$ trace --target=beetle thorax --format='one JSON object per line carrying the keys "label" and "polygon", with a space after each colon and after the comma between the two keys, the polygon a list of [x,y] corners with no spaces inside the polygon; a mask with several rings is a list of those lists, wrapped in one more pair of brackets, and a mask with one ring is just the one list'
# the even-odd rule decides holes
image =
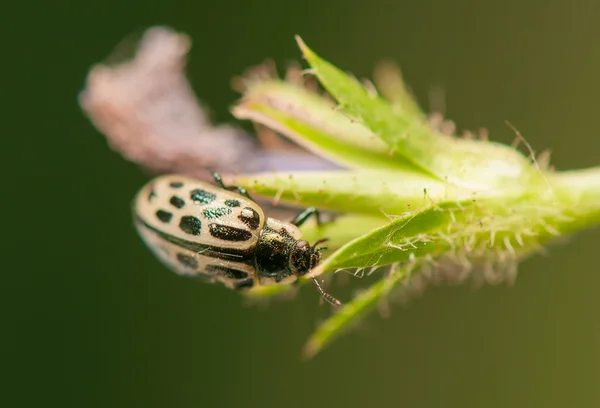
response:
{"label": "beetle thorax", "polygon": [[260,233],[255,251],[256,269],[259,277],[268,278],[273,278],[278,282],[293,274],[290,265],[290,256],[295,246],[297,241],[291,234],[282,222],[268,222],[273,219],[268,219]]}
{"label": "beetle thorax", "polygon": [[301,234],[300,230],[294,225],[277,220],[268,218],[260,234],[255,252],[256,269],[259,277],[274,279],[277,283],[289,277],[294,278],[308,273],[320,260],[320,252],[309,245],[307,241],[300,240]]}

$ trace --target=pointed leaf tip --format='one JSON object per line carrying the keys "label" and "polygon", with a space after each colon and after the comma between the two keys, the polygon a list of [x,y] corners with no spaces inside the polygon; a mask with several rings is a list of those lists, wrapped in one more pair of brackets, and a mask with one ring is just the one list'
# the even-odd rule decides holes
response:
{"label": "pointed leaf tip", "polygon": [[302,52],[305,59],[308,59],[309,55],[313,53],[312,52],[307,46],[300,36],[299,35],[295,35],[295,39],[298,45],[298,46]]}

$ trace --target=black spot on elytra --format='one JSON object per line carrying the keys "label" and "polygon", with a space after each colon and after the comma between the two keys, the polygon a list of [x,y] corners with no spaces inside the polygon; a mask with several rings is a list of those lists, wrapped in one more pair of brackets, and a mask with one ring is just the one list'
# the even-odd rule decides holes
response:
{"label": "black spot on elytra", "polygon": [[203,216],[208,219],[215,219],[221,217],[221,216],[230,214],[232,211],[231,209],[223,207],[219,207],[221,208],[210,208],[203,211]]}
{"label": "black spot on elytra", "polygon": [[224,202],[226,206],[233,207],[239,207],[241,204],[239,200],[229,199]]}
{"label": "black spot on elytra", "polygon": [[157,196],[154,190],[152,189],[149,193],[147,198],[149,202],[151,202],[153,198],[157,197]]}
{"label": "black spot on elytra", "polygon": [[228,241],[246,241],[252,237],[252,233],[246,230],[218,224],[210,224],[209,229],[212,236],[216,238]]}
{"label": "black spot on elytra", "polygon": [[157,218],[162,222],[164,223],[168,223],[171,221],[173,214],[170,212],[162,210],[159,209],[156,213],[155,212]]}
{"label": "black spot on elytra", "polygon": [[246,272],[234,269],[219,265],[207,265],[205,269],[206,272],[231,279],[244,279],[248,277],[248,275]]}
{"label": "black spot on elytra", "polygon": [[260,224],[260,215],[253,209],[249,207],[245,207],[238,216],[238,220],[239,219],[251,229],[257,229]]}
{"label": "black spot on elytra", "polygon": [[182,199],[176,196],[172,196],[170,200],[170,203],[175,207],[179,209],[183,208],[185,205],[185,201]]}
{"label": "black spot on elytra", "polygon": [[181,188],[183,186],[183,182],[170,182],[170,187],[175,188]]}
{"label": "black spot on elytra", "polygon": [[178,237],[170,233],[166,233],[162,228],[158,228],[149,224],[136,215],[135,220],[137,228],[153,233],[155,237],[159,238],[167,243],[170,243],[187,250],[197,253],[201,253],[204,255],[226,261],[240,262],[252,266],[255,264],[254,248],[245,249],[229,248],[224,248],[217,242],[213,245],[208,245],[204,243],[196,242],[199,240],[189,240],[182,237]]}
{"label": "black spot on elytra", "polygon": [[190,197],[195,203],[200,204],[208,204],[215,200],[216,199],[216,195],[205,190],[201,189],[195,189],[190,192]]}
{"label": "black spot on elytra", "polygon": [[201,221],[197,218],[193,216],[183,216],[180,221],[179,226],[182,231],[188,234],[194,235],[196,236],[200,235],[202,226]]}
{"label": "black spot on elytra", "polygon": [[177,253],[176,255],[178,262],[184,266],[184,267],[196,270],[198,266],[198,261],[193,257],[189,255],[182,253]]}

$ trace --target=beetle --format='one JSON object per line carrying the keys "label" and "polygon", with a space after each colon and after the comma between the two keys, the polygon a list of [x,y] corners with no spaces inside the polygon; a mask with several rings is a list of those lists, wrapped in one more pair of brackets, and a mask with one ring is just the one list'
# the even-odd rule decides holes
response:
{"label": "beetle", "polygon": [[[136,229],[143,240],[156,257],[173,271],[181,275],[197,277],[209,282],[216,282],[236,290],[245,290],[259,285],[292,284],[315,267],[320,261],[323,247],[319,247],[326,239],[319,240],[312,245],[301,239],[300,226],[314,214],[320,223],[318,210],[312,207],[300,212],[290,223],[265,216],[263,211],[243,187],[235,186],[225,186],[220,175],[212,173],[217,186],[182,175],[163,175],[152,180],[142,187],[134,199],[133,210]],[[341,306],[340,301],[324,291],[314,276],[313,281],[322,297],[334,306]]]}

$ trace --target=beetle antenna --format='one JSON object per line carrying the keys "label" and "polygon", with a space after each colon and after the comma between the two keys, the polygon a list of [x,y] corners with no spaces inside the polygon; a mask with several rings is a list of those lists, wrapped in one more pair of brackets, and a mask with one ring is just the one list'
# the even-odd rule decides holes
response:
{"label": "beetle antenna", "polygon": [[318,291],[325,300],[332,305],[338,307],[342,305],[340,301],[328,293],[324,291],[324,290],[318,282],[316,278],[314,276],[312,279],[316,286]]}
{"label": "beetle antenna", "polygon": [[329,241],[329,238],[324,238],[322,239],[321,239],[315,242],[312,246],[313,249],[319,245],[319,244]]}

